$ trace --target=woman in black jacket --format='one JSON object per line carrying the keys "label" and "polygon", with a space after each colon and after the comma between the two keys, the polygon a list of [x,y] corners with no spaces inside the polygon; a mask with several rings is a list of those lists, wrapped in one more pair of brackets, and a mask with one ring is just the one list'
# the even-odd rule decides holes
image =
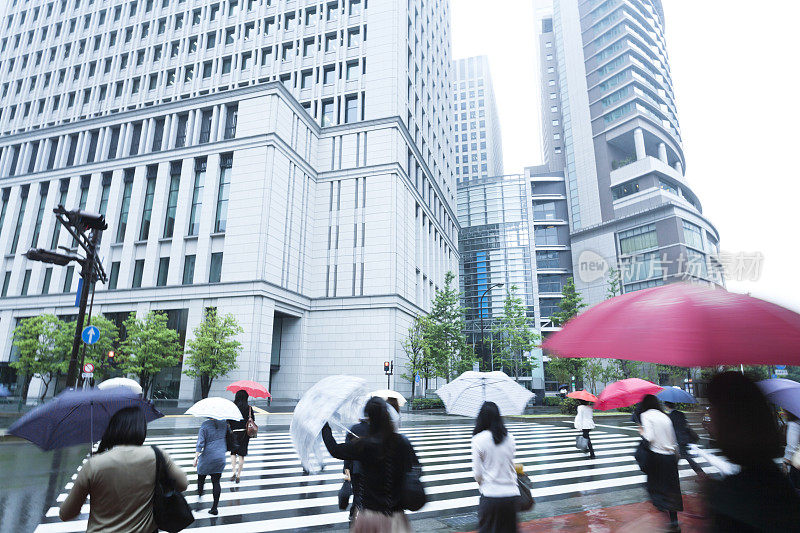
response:
{"label": "woman in black jacket", "polygon": [[361,509],[358,509],[352,531],[356,533],[406,533],[412,530],[403,510],[401,499],[406,474],[419,463],[412,446],[406,437],[395,433],[387,409],[386,401],[374,396],[367,403],[364,410],[369,426],[367,436],[339,444],[334,440],[330,427],[326,424],[322,431],[322,438],[330,454],[337,459],[359,461],[361,470],[360,499]]}
{"label": "woman in black jacket", "polygon": [[231,429],[233,436],[233,448],[231,451],[231,465],[232,473],[231,482],[240,483],[240,477],[248,451],[249,437],[246,430],[247,423],[249,418],[254,418],[253,410],[248,401],[249,397],[248,393],[244,390],[240,390],[236,392],[234,402],[239,409],[242,416],[242,420],[229,420],[228,423]]}

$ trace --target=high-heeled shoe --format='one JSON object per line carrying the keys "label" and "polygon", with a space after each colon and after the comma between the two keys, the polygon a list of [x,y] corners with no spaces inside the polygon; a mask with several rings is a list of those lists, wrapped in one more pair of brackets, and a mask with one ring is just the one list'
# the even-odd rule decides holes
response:
{"label": "high-heeled shoe", "polygon": [[238,484],[240,483],[240,477],[241,476],[237,475],[235,477],[235,483]]}

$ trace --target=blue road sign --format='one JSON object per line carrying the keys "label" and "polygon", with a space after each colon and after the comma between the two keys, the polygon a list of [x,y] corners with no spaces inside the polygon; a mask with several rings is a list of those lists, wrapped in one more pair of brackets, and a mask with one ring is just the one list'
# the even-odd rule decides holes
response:
{"label": "blue road sign", "polygon": [[99,340],[100,334],[99,329],[95,326],[87,326],[82,330],[82,334],[81,336],[84,343],[91,345],[95,343]]}
{"label": "blue road sign", "polygon": [[80,303],[83,286],[83,277],[79,278],[75,304],[76,307],[80,307]]}
{"label": "blue road sign", "polygon": [[786,365],[775,365],[775,369],[778,370],[784,370],[786,369]]}

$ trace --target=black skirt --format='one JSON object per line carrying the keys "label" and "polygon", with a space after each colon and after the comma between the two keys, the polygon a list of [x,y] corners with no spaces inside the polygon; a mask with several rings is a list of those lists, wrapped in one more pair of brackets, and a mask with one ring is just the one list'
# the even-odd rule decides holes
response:
{"label": "black skirt", "polygon": [[243,457],[247,456],[248,452],[248,446],[250,438],[247,434],[246,430],[239,431],[232,431],[234,443],[233,449],[231,451],[232,455],[237,455]]}
{"label": "black skirt", "polygon": [[659,511],[682,511],[683,509],[678,470],[678,458],[674,455],[666,455],[650,451],[647,463],[647,478],[646,487],[652,503]]}
{"label": "black skirt", "polygon": [[478,515],[479,522],[478,533],[517,533],[517,517],[516,513],[517,497],[488,497],[481,495],[479,500]]}

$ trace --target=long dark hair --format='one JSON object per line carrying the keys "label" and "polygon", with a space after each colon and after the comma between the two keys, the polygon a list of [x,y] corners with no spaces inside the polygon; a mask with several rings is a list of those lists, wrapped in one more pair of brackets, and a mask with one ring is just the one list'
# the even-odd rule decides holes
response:
{"label": "long dark hair", "polygon": [[100,442],[97,454],[111,449],[117,445],[134,445],[141,446],[146,438],[147,425],[144,413],[139,407],[127,407],[118,411],[112,416]]}
{"label": "long dark hair", "polygon": [[653,409],[658,411],[663,412],[660,402],[657,397],[651,394],[649,394],[644,397],[640,403],[640,408],[639,412],[642,413]]}
{"label": "long dark hair", "polygon": [[368,420],[369,427],[368,434],[369,437],[380,441],[385,444],[390,442],[394,434],[394,429],[392,425],[390,416],[387,409],[388,405],[386,401],[379,397],[372,397],[367,402],[364,408],[364,413]]}
{"label": "long dark hair", "polygon": [[748,377],[738,372],[728,371],[716,375],[711,381],[707,389],[708,398],[711,405],[711,425],[712,435],[723,454],[735,463],[744,466],[755,466],[767,464],[775,457],[781,455],[781,438],[774,410],[756,384]]}
{"label": "long dark hair", "polygon": [[234,402],[241,412],[242,416],[245,421],[249,418],[250,411],[250,407],[248,402],[249,394],[244,390],[240,390],[236,392]]}
{"label": "long dark hair", "polygon": [[475,426],[473,432],[473,436],[488,429],[492,434],[494,442],[499,445],[504,440],[507,435],[507,430],[500,415],[498,406],[493,402],[488,401],[484,402],[477,417]]}

